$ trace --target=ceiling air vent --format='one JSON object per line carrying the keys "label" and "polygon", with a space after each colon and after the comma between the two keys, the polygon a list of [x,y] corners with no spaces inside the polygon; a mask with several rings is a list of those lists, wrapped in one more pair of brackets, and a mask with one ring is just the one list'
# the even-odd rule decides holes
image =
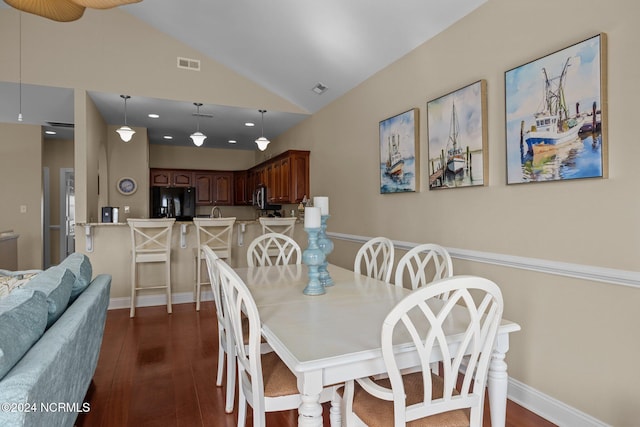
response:
{"label": "ceiling air vent", "polygon": [[316,84],[312,89],[313,92],[319,95],[323,94],[328,88],[327,86],[320,82]]}
{"label": "ceiling air vent", "polygon": [[196,71],[200,71],[200,60],[192,59],[181,57],[177,57],[177,67],[182,69],[186,69]]}
{"label": "ceiling air vent", "polygon": [[47,124],[52,127],[67,128],[74,128],[74,124],[73,123],[69,123],[57,122],[46,121]]}

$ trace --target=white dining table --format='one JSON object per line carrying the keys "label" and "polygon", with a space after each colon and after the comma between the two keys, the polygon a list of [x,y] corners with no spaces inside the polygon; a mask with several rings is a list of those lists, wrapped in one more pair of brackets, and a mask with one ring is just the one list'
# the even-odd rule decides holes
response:
{"label": "white dining table", "polygon": [[[334,286],[328,287],[324,295],[308,296],[302,292],[309,280],[306,266],[302,265],[234,268],[250,290],[258,309],[262,324],[263,335],[272,348],[298,378],[298,388],[303,400],[299,408],[298,426],[322,427],[322,407],[320,403],[320,394],[324,387],[354,379],[386,372],[381,350],[381,329],[384,318],[397,303],[412,291],[383,282],[334,265],[329,265],[328,270],[334,282]],[[491,422],[493,427],[505,426],[505,420],[508,376],[505,355],[509,348],[509,333],[520,330],[520,325],[504,319],[500,325],[488,375],[488,387]],[[331,426],[339,425],[339,407],[331,405]],[[406,367],[417,366],[415,353],[406,357]],[[455,339],[456,333],[451,332],[451,340]]]}

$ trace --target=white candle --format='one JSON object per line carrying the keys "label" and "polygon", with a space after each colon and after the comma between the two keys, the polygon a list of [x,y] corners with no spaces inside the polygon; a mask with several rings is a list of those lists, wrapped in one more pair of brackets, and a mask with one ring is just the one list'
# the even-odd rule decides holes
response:
{"label": "white candle", "polygon": [[317,196],[313,198],[313,206],[320,208],[321,212],[321,215],[329,215],[329,202],[328,197],[324,196]]}
{"label": "white candle", "polygon": [[321,228],[321,213],[320,208],[316,207],[309,207],[305,209],[304,228]]}

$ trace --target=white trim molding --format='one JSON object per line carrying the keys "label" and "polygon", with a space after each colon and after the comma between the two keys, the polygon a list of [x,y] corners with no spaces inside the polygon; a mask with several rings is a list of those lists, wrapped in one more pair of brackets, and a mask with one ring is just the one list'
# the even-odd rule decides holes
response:
{"label": "white trim molding", "polygon": [[[640,272],[622,270],[593,266],[560,262],[534,258],[530,258],[494,253],[446,247],[452,258],[533,271],[544,273],[613,284],[640,288]],[[362,243],[368,241],[370,237],[331,232],[327,232],[328,236],[340,240]],[[393,240],[394,245],[400,249],[409,250],[418,245],[417,243]]]}
{"label": "white trim molding", "polygon": [[519,405],[535,413],[545,419],[559,426],[603,427],[610,427],[610,426],[591,416],[559,401],[513,378],[509,378],[508,383],[508,398]]}
{"label": "white trim molding", "polygon": [[[136,299],[137,302],[136,307],[145,307],[166,305],[166,294],[145,295],[138,296]],[[193,292],[172,293],[172,304],[176,304],[195,303],[195,296]],[[119,298],[111,298],[109,303],[108,310],[130,308],[131,298],[129,297],[121,297]],[[213,301],[213,295],[212,291],[202,291],[201,301]]]}

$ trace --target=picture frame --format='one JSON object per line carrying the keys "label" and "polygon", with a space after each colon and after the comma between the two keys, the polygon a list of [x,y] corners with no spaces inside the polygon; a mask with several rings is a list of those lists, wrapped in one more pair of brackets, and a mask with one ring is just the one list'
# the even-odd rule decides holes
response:
{"label": "picture frame", "polygon": [[488,185],[488,145],[486,80],[479,80],[433,100],[427,102],[428,164],[428,181],[430,190],[437,190]]}
{"label": "picture frame", "polygon": [[419,108],[414,108],[379,122],[380,182],[380,194],[394,193],[415,192],[419,191]]}
{"label": "picture frame", "polygon": [[607,109],[606,84],[606,34],[601,33],[505,72],[505,112],[507,168],[507,184],[560,181],[588,178],[608,178]]}

